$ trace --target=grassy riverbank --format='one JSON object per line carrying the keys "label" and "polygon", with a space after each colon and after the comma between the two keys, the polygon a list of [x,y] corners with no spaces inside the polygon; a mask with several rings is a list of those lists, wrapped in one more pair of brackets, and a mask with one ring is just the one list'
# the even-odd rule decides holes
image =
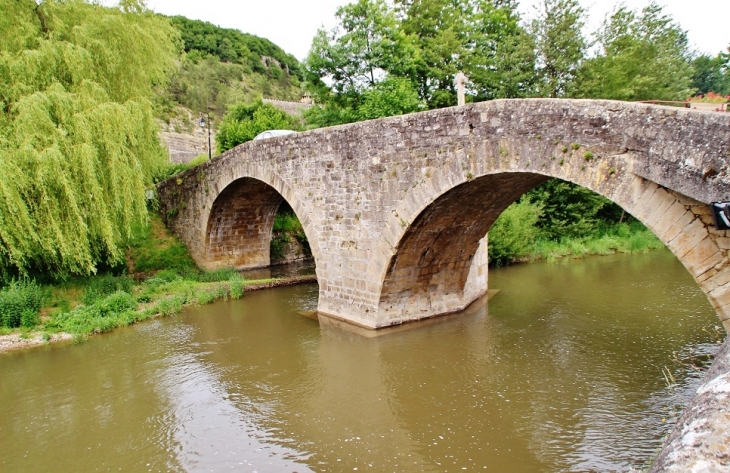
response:
{"label": "grassy riverbank", "polygon": [[552,261],[566,257],[579,258],[590,255],[605,255],[615,253],[636,253],[664,247],[663,243],[645,226],[599,196],[567,183],[548,184],[561,187],[539,194],[540,188],[536,189],[531,197],[524,198],[508,207],[495,222],[489,233],[489,257],[491,266],[501,266],[515,263],[542,260]]}
{"label": "grassy riverbank", "polygon": [[516,261],[533,261],[542,260],[553,261],[564,258],[580,258],[593,255],[607,255],[617,253],[643,253],[651,250],[663,248],[665,245],[649,230],[639,222],[624,223],[609,227],[589,236],[573,238],[567,237],[556,241],[543,239],[538,239],[534,244],[530,252]]}
{"label": "grassy riverbank", "polygon": [[196,267],[185,246],[167,232],[160,220],[154,216],[151,223],[128,247],[126,267],[115,268],[103,274],[84,278],[72,278],[59,282],[39,283],[31,279],[15,281],[0,291],[0,336],[9,336],[21,346],[24,339],[48,340],[71,337],[80,340],[91,334],[104,332],[159,316],[175,315],[186,305],[205,305],[217,300],[241,298],[247,290],[251,290],[314,280],[313,276],[293,278],[248,280],[231,268],[206,273]]}

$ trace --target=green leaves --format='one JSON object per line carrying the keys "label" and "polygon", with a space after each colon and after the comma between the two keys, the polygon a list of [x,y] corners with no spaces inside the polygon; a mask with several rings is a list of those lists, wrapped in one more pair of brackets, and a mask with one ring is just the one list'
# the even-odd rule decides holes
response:
{"label": "green leaves", "polygon": [[538,55],[539,95],[549,97],[564,97],[569,96],[579,67],[585,55],[586,43],[581,31],[584,24],[584,11],[580,6],[577,0],[544,0],[543,7],[539,17],[532,22],[531,30],[536,39]]}
{"label": "green leaves", "polygon": [[538,221],[537,225],[541,230],[542,235],[548,239],[555,240],[565,237],[583,237],[596,231],[599,223],[599,210],[611,203],[607,199],[587,189],[571,183],[557,179],[552,179],[525,194],[530,200],[537,203],[542,207],[543,217]]}
{"label": "green leaves", "polygon": [[359,119],[364,120],[399,115],[414,112],[425,109],[425,105],[419,98],[416,90],[408,79],[396,77],[388,77],[387,79],[377,84],[363,93],[363,102],[358,108],[357,112]]}
{"label": "green leaves", "polygon": [[597,56],[586,61],[581,71],[578,95],[587,98],[604,98],[622,100],[683,100],[692,94],[692,69],[686,33],[668,16],[663,14],[661,7],[652,2],[638,14],[622,6],[613,12],[596,35],[599,52]]}
{"label": "green leaves", "polygon": [[730,94],[730,53],[720,53],[714,57],[705,55],[701,55],[695,58],[692,62],[694,68],[694,72],[692,80],[692,86],[700,94],[706,94],[709,92],[714,92],[722,95],[726,95]]}
{"label": "green leaves", "polygon": [[272,105],[259,101],[251,105],[237,105],[230,108],[219,128],[216,138],[219,152],[223,152],[252,139],[261,132],[274,129],[296,129],[300,126],[295,119]]}
{"label": "green leaves", "polygon": [[[453,76],[461,69],[469,77],[472,96],[479,100],[496,98],[529,96],[533,92],[535,55],[533,40],[519,24],[519,17],[512,2],[494,2],[483,0],[398,0],[392,8],[382,0],[360,0],[338,10],[339,26],[329,32],[320,30],[315,37],[307,61],[307,85],[321,107],[306,114],[310,123],[320,126],[409,112],[423,108],[434,108],[453,105],[457,102]],[[406,96],[390,108],[384,98],[397,99],[396,88]],[[412,91],[416,91],[418,102],[413,99]]]}
{"label": "green leaves", "polygon": [[86,274],[94,272],[98,263],[119,261],[123,256],[121,244],[130,237],[133,225],[146,219],[144,192],[153,172],[166,161],[149,100],[155,86],[164,82],[173,65],[176,52],[175,32],[166,20],[143,9],[137,1],[126,2],[121,9],[106,8],[78,0],[64,2],[46,1],[41,3],[0,0],[0,9],[10,12],[17,29],[0,29],[0,100],[4,106],[0,127],[0,195],[0,277],[26,272],[32,268],[58,274],[69,273]]}

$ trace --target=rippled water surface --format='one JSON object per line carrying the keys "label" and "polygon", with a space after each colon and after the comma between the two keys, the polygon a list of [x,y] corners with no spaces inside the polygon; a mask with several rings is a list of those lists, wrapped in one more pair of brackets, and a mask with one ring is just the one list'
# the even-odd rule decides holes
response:
{"label": "rippled water surface", "polygon": [[[715,348],[717,316],[686,271],[666,250],[644,255],[620,255],[560,263],[514,266],[490,272],[490,287],[501,290],[488,304],[481,300],[463,313],[371,338],[298,313],[316,308],[317,285],[307,285],[250,293],[240,300],[191,309],[176,317],[138,325],[77,344],[59,345],[0,356],[0,471],[356,471],[496,471],[500,472],[617,471],[646,467],[700,377],[689,365],[701,363]],[[664,378],[667,369],[676,381]]]}

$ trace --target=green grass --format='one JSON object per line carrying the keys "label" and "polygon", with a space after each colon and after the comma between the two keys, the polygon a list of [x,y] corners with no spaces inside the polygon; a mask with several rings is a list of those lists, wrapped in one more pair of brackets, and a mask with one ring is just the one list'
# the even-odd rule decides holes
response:
{"label": "green grass", "polygon": [[664,244],[650,231],[639,222],[630,223],[622,223],[604,230],[598,234],[580,238],[564,238],[557,241],[538,239],[529,253],[524,254],[516,261],[525,260],[531,261],[540,260],[554,261],[563,258],[580,258],[590,255],[607,255],[617,253],[643,253],[655,249],[663,248]]}
{"label": "green grass", "polygon": [[[196,267],[185,246],[167,231],[158,217],[153,216],[149,226],[139,231],[139,236],[129,244],[127,263],[129,274],[117,275],[108,273],[85,277],[73,277],[50,284],[40,285],[33,281],[13,281],[0,291],[0,335],[17,333],[30,338],[32,331],[42,332],[45,340],[53,333],[65,332],[73,335],[76,340],[82,340],[91,334],[107,332],[115,328],[132,324],[157,316],[170,316],[179,313],[184,306],[192,304],[208,304],[214,301],[228,298],[237,299],[243,297],[246,285],[269,282],[273,280],[247,281],[233,267],[206,272]],[[8,326],[2,322],[7,319]]]}
{"label": "green grass", "polygon": [[150,224],[144,228],[137,229],[138,236],[129,243],[128,250],[128,260],[132,263],[132,267],[128,269],[133,273],[151,273],[165,270],[198,272],[196,266],[186,246],[170,234],[164,226],[159,216],[151,215]]}

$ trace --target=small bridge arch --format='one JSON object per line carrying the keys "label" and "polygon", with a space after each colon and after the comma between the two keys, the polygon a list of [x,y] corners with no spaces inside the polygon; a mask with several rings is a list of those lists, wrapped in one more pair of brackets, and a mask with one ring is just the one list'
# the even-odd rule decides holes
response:
{"label": "small bridge arch", "polygon": [[[311,227],[311,220],[307,215],[308,208],[301,203],[285,182],[258,169],[235,170],[231,173],[218,173],[213,177],[208,174],[215,171],[210,169],[210,162],[198,167],[188,176],[190,186],[198,192],[194,193],[200,201],[194,203],[182,198],[179,186],[183,185],[183,181],[171,188],[169,196],[175,203],[164,211],[167,221],[174,221],[185,226],[188,233],[195,236],[187,244],[197,264],[204,269],[213,270],[222,268],[249,269],[270,266],[270,245],[275,215],[281,204],[286,201],[298,217],[308,238],[316,232]],[[320,250],[316,240],[309,240],[313,258],[317,261]],[[198,211],[187,215],[188,204],[194,205]]]}
{"label": "small bridge arch", "polygon": [[365,327],[376,328],[460,310],[486,291],[486,245],[480,242],[495,219],[513,200],[550,177],[566,179],[611,199],[649,227],[678,256],[707,295],[727,329],[730,325],[730,235],[713,228],[707,203],[730,198],[730,115],[608,101],[533,99],[529,100],[501,100],[311,131],[292,136],[243,144],[218,158],[159,186],[160,201],[169,225],[188,246],[199,265],[210,267],[205,260],[209,217],[218,212],[215,201],[231,183],[250,178],[266,183],[288,201],[301,220],[317,262],[320,311]]}

